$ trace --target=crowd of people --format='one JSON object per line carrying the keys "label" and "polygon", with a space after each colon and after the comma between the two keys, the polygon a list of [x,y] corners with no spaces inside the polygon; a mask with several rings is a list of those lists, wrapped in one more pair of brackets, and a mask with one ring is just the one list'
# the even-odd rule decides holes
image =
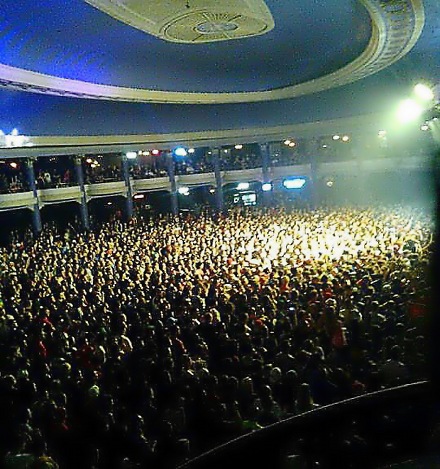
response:
{"label": "crowd of people", "polygon": [[177,463],[234,437],[323,405],[386,387],[423,378],[426,372],[423,320],[429,293],[426,274],[432,245],[432,221],[418,210],[396,207],[392,209],[285,210],[279,209],[236,211],[221,216],[155,217],[148,220],[114,221],[89,232],[46,228],[37,239],[14,240],[0,251],[1,300],[0,305],[0,456],[3,467],[92,468],[175,467]]}

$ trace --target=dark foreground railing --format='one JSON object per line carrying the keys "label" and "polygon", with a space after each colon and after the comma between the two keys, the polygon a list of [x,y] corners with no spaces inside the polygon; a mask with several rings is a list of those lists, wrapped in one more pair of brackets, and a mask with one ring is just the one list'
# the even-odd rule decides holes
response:
{"label": "dark foreground railing", "polygon": [[317,468],[348,467],[358,468],[375,467],[386,462],[416,456],[426,449],[426,445],[434,422],[438,415],[438,409],[429,382],[423,381],[383,390],[318,408],[309,412],[282,421],[238,438],[209,451],[182,465],[179,469],[226,469],[236,467],[259,469]]}

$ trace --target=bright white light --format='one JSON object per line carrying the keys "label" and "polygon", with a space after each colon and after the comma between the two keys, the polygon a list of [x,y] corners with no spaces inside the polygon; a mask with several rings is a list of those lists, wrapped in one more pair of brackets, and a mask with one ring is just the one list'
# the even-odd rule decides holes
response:
{"label": "bright white light", "polygon": [[208,191],[212,194],[214,194],[215,193],[215,189],[213,188],[212,188]]}
{"label": "bright white light", "polygon": [[272,190],[272,184],[270,183],[266,183],[262,184],[262,191],[267,192],[268,192]]}
{"label": "bright white light", "polygon": [[340,136],[338,135],[333,135],[332,139],[336,141],[340,139]]}
{"label": "bright white light", "polygon": [[112,202],[107,202],[108,207],[109,206],[113,205]]}
{"label": "bright white light", "polygon": [[15,162],[11,162],[10,165],[13,169],[16,169],[18,166],[19,165]]}
{"label": "bright white light", "polygon": [[134,194],[134,199],[144,199],[145,195],[143,194],[136,194],[135,196]]}
{"label": "bright white light", "polygon": [[191,154],[195,153],[195,149],[193,148],[189,148],[188,151],[189,154]]}
{"label": "bright white light", "polygon": [[89,165],[90,164],[94,162],[93,161],[91,158],[87,158],[86,161]]}
{"label": "bright white light", "polygon": [[334,183],[333,180],[328,180],[326,184],[328,187],[332,187]]}
{"label": "bright white light", "polygon": [[421,130],[424,131],[428,131],[429,129],[429,125],[425,124],[424,124],[421,126]]}
{"label": "bright white light", "polygon": [[402,123],[406,123],[417,119],[422,114],[423,110],[422,106],[412,99],[407,99],[402,101],[398,108],[397,113],[398,120]]}
{"label": "bright white light", "polygon": [[187,150],[183,147],[178,147],[174,149],[174,155],[178,156],[183,157],[187,156]]}
{"label": "bright white light", "polygon": [[142,154],[144,156],[149,156],[150,154],[150,152],[148,151],[143,151]]}
{"label": "bright white light", "polygon": [[142,155],[143,153],[140,149],[138,152],[138,155]]}
{"label": "bright white light", "polygon": [[240,182],[237,186],[237,190],[248,190],[250,186],[248,182]]}
{"label": "bright white light", "polygon": [[243,147],[244,146],[240,144],[236,144],[234,148],[238,150],[242,149]]}
{"label": "bright white light", "polygon": [[297,178],[293,179],[287,179],[283,181],[283,185],[288,189],[299,189],[303,187],[305,185],[306,181],[304,178]]}
{"label": "bright white light", "polygon": [[151,153],[156,156],[157,154],[158,156],[160,152],[158,151],[160,150],[155,149],[153,149]]}
{"label": "bright white light", "polygon": [[321,146],[324,148],[328,148],[328,145],[325,144]]}
{"label": "bright white light", "polygon": [[348,142],[350,138],[348,137],[350,136],[345,135],[342,137],[342,141],[344,142]]}
{"label": "bright white light", "polygon": [[178,188],[178,193],[185,196],[189,195],[189,187],[183,186],[182,186]]}
{"label": "bright white light", "polygon": [[294,142],[290,142],[288,146],[291,147],[293,147],[297,144]]}
{"label": "bright white light", "polygon": [[434,99],[434,94],[431,88],[424,84],[420,83],[414,87],[414,92],[418,98],[424,101],[430,101]]}
{"label": "bright white light", "polygon": [[284,141],[285,146],[286,145],[288,145],[292,142],[291,141],[287,139],[287,140]]}
{"label": "bright white light", "polygon": [[10,135],[14,136],[18,136],[19,134],[18,130],[15,128],[14,128],[11,133]]}
{"label": "bright white light", "polygon": [[224,149],[223,151],[224,153],[228,153],[228,149]]}
{"label": "bright white light", "polygon": [[131,151],[133,152],[127,152],[126,154],[126,158],[129,159],[136,159],[137,157],[137,152]]}

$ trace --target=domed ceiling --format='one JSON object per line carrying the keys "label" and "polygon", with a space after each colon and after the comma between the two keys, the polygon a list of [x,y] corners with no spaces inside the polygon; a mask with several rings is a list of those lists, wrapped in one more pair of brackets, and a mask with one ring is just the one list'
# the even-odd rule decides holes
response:
{"label": "domed ceiling", "polygon": [[376,111],[367,96],[386,97],[418,79],[438,80],[440,60],[440,6],[437,0],[219,0],[70,0],[66,3],[55,0],[21,0],[3,4],[0,16],[0,129],[13,125],[28,133],[53,134],[134,133],[150,131],[198,130],[306,121]]}

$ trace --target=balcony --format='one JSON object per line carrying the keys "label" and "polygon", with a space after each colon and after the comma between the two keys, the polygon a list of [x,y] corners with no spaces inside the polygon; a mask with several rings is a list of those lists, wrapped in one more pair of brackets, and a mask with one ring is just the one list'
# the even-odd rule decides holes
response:
{"label": "balcony", "polygon": [[[413,156],[398,158],[377,158],[365,160],[354,160],[339,162],[326,162],[317,164],[316,176],[321,177],[341,175],[350,176],[398,171],[404,170],[428,170],[430,159],[422,156]],[[81,202],[81,194],[79,186],[72,186],[53,189],[43,189],[38,191],[38,202],[40,206],[68,202]],[[87,200],[109,196],[120,196],[127,197],[127,188],[124,181],[113,181],[85,185],[85,192]],[[11,194],[0,194],[0,210],[9,210],[19,208],[32,208],[35,202],[32,192],[18,192]],[[131,180],[132,194],[151,191],[171,191],[171,184],[168,177],[158,177],[154,178]],[[263,181],[263,172],[261,168],[221,171],[222,184],[252,181]],[[312,177],[312,168],[311,164],[269,167],[269,179],[277,180],[293,176]],[[192,186],[201,185],[216,185],[215,174],[211,172],[175,176],[178,185]]]}

